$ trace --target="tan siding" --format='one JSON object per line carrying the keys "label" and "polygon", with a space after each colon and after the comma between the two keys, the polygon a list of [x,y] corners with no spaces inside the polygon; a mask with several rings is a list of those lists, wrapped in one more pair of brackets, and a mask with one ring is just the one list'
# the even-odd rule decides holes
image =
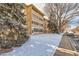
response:
{"label": "tan siding", "polygon": [[[38,10],[35,6],[31,5],[28,6],[26,6],[25,11],[26,17],[27,19],[26,20],[28,31],[29,34],[32,34],[32,30],[34,26],[31,25],[33,25],[32,21],[33,21],[39,24],[35,26],[37,27],[36,30],[37,28],[39,33],[40,28],[44,33],[44,30],[48,27],[43,27],[48,25],[45,24],[45,22],[44,17],[43,19],[44,14],[42,14],[42,12]],[[35,20],[33,20],[32,13],[36,15],[37,17],[37,19]],[[41,17],[42,20],[40,20]],[[35,24],[34,23],[34,25],[35,25]]]}

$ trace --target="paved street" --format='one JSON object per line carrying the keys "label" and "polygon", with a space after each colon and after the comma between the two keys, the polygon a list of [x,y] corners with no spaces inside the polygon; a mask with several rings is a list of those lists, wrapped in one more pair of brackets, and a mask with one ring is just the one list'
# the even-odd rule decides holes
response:
{"label": "paved street", "polygon": [[[56,50],[55,54],[53,55],[58,56],[74,56],[79,54],[76,50],[75,45],[74,47],[74,43],[71,38],[71,37],[64,35],[62,38],[58,48]],[[74,39],[75,39],[75,38],[74,37]]]}
{"label": "paved street", "polygon": [[57,48],[61,40],[63,34],[57,35],[59,34],[41,34],[39,35],[35,35],[31,36],[31,38],[24,44],[20,47],[18,48],[13,48],[15,49],[10,52],[1,54],[2,56],[6,56],[4,55],[9,56],[45,56],[54,55],[54,54],[56,50],[56,46]]}
{"label": "paved street", "polygon": [[73,42],[74,43],[73,46],[75,46],[77,52],[79,52],[79,37],[70,37],[70,38]]}

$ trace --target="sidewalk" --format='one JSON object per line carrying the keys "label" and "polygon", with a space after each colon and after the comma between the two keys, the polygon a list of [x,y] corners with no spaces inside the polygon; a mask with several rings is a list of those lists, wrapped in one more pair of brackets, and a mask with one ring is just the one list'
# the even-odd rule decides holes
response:
{"label": "sidewalk", "polygon": [[42,34],[38,35],[35,35],[31,36],[31,38],[24,44],[20,47],[15,49],[13,51],[6,53],[0,55],[4,56],[50,56],[50,55],[55,53],[56,49],[56,48],[59,44],[61,40],[62,36],[62,34],[58,35],[59,34]]}

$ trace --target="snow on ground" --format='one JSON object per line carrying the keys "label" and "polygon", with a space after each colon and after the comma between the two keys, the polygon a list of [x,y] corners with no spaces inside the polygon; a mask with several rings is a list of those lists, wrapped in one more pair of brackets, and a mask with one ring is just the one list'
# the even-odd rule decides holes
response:
{"label": "snow on ground", "polygon": [[16,48],[10,52],[1,54],[3,56],[49,56],[54,54],[57,46],[58,46],[61,40],[63,34],[57,35],[59,34],[41,34],[37,35],[32,35],[30,39],[24,44],[20,47],[18,48]]}

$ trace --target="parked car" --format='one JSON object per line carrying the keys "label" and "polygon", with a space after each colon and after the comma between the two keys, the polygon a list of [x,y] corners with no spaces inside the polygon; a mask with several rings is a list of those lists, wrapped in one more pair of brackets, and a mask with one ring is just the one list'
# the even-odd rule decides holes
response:
{"label": "parked car", "polygon": [[72,32],[66,32],[66,35],[69,36],[74,37],[74,33]]}

